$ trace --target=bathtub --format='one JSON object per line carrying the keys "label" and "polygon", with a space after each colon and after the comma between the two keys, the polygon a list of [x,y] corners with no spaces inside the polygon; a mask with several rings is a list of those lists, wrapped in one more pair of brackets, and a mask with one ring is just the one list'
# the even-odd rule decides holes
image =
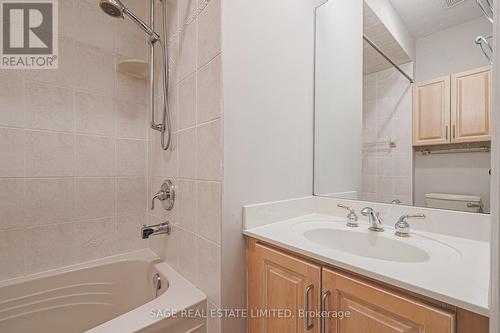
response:
{"label": "bathtub", "polygon": [[[206,319],[201,314],[206,308],[206,296],[150,251],[146,249],[126,254],[118,255],[21,278],[0,282],[0,333],[79,333],[83,332],[96,333],[126,333],[130,332],[153,333],[197,333],[206,332]],[[161,280],[161,288],[156,290],[155,276]]]}

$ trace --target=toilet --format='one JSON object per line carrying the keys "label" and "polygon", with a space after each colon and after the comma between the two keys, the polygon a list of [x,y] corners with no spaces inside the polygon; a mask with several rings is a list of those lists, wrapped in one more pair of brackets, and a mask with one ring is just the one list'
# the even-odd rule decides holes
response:
{"label": "toilet", "polygon": [[430,193],[425,195],[426,201],[426,207],[452,210],[456,210],[468,212],[481,213],[482,211],[482,205],[480,196],[468,195],[464,195],[441,193]]}

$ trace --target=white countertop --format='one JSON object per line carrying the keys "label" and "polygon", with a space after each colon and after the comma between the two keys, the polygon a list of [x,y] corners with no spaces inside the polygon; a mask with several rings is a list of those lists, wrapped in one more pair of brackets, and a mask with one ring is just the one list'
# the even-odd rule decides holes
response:
{"label": "white countertop", "polygon": [[[334,266],[341,268],[444,302],[489,317],[490,244],[487,242],[413,230],[411,238],[401,238],[394,236],[394,229],[386,226],[385,233],[369,232],[367,223],[360,221],[360,227],[353,229],[345,227],[346,218],[314,213],[244,230],[246,235]],[[402,242],[419,248],[430,254],[428,261],[406,262],[383,260],[345,252],[313,241],[304,236],[304,232],[313,229],[332,229],[363,233],[373,247],[381,237]]]}

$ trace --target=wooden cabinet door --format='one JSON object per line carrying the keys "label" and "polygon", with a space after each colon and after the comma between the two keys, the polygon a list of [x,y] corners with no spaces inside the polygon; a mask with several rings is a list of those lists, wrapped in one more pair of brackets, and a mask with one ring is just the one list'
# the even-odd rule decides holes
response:
{"label": "wooden cabinet door", "polygon": [[[346,315],[344,319],[334,318],[331,314],[326,322],[324,333],[399,333],[403,332],[422,333],[448,333],[455,332],[455,315],[451,313],[411,299],[406,296],[368,283],[349,276],[323,268],[322,280],[323,288],[322,292],[325,297],[325,311],[343,311]],[[349,318],[346,314],[349,310]]]}
{"label": "wooden cabinet door", "polygon": [[450,76],[440,78],[415,84],[413,91],[413,146],[426,145],[446,144],[450,142],[449,136],[450,124]]}
{"label": "wooden cabinet door", "polygon": [[[309,310],[317,312],[319,303],[318,299],[320,291],[321,270],[319,266],[310,263],[250,240],[248,246],[248,309],[249,313],[248,326],[248,333],[319,333],[319,321],[318,316],[311,315],[308,321],[303,311],[309,306]],[[264,310],[287,310],[281,314],[275,313],[265,313]]]}
{"label": "wooden cabinet door", "polygon": [[472,70],[457,74],[452,75],[451,80],[451,104],[452,142],[461,143],[468,142],[487,141],[491,140],[490,135],[491,84],[491,66],[481,68]]}

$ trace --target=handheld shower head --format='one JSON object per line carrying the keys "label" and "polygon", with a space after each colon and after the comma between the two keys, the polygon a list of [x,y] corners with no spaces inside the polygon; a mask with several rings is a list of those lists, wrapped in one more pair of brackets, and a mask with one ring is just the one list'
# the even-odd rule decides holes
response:
{"label": "handheld shower head", "polygon": [[100,0],[99,5],[102,10],[107,14],[113,17],[118,18],[123,18],[124,11],[126,8],[120,0]]}
{"label": "handheld shower head", "polygon": [[100,8],[107,14],[115,18],[124,18],[124,15],[128,17],[150,36],[152,42],[154,43],[160,39],[159,35],[148,25],[132,12],[119,0],[100,0],[99,3]]}

